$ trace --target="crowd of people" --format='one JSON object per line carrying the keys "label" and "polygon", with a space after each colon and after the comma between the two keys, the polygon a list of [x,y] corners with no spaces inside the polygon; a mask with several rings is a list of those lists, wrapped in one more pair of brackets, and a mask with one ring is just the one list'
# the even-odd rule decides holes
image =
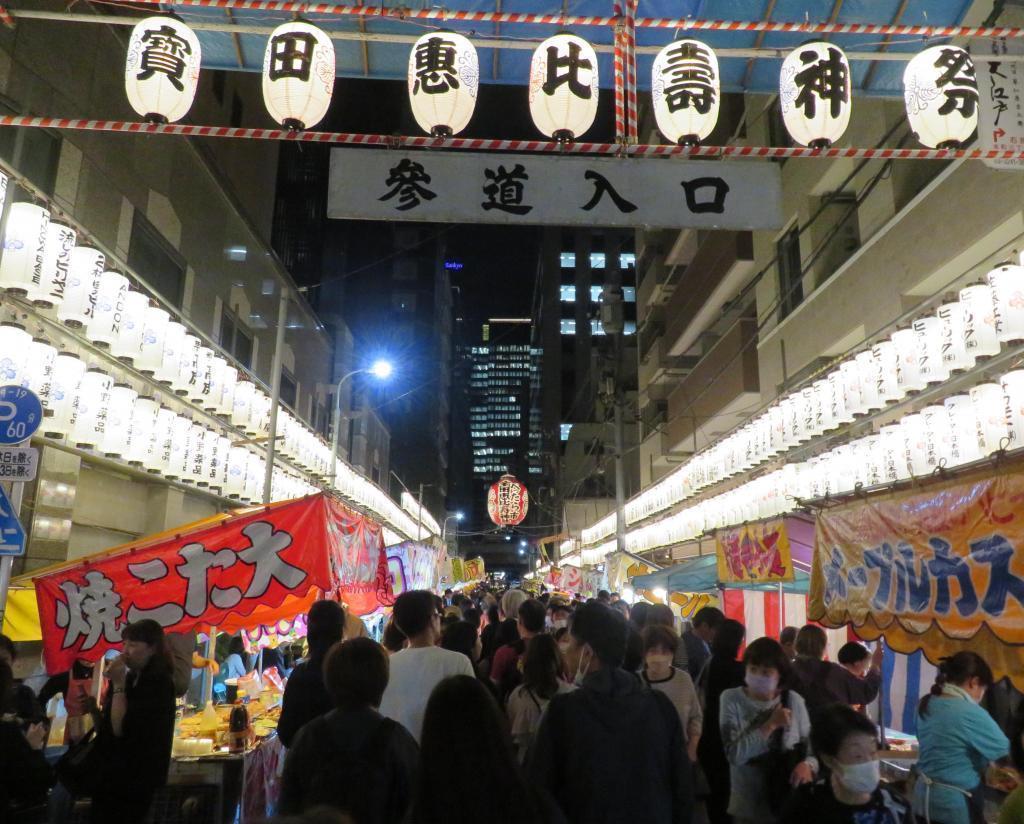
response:
{"label": "crowd of people", "polygon": [[[983,658],[964,651],[942,662],[936,683],[918,706],[919,757],[916,781],[906,798],[881,782],[878,726],[864,713],[881,685],[881,654],[853,641],[826,661],[827,635],[816,625],[785,629],[779,638],[745,638],[745,627],[711,606],[699,610],[681,635],[671,608],[662,604],[628,604],[608,592],[588,601],[480,588],[470,595],[408,591],[397,598],[380,644],[366,636],[365,627],[333,600],[317,602],[307,616],[307,647],[302,661],[268,657],[289,674],[277,733],[286,748],[279,807],[280,821],[345,821],[354,824],[434,824],[464,811],[481,811],[492,824],[598,824],[602,822],[780,824],[976,824],[984,820],[984,771],[989,764],[1024,751],[1019,731],[1008,736],[979,703],[994,679]],[[49,795],[49,821],[66,821],[75,797],[89,789],[92,822],[144,822],[155,791],[166,779],[180,678],[176,680],[174,644],[152,620],[126,626],[123,652],[106,665],[107,688],[101,703],[86,696],[81,703],[94,718],[91,744],[103,757],[53,769],[42,754],[47,732],[39,699],[62,689],[69,700],[80,674],[72,671],[37,694],[12,678],[14,646],[0,635],[0,816]],[[188,655],[187,665],[245,674],[254,663],[242,645],[230,639],[216,662]],[[1024,823],[1024,789],[1004,802],[999,824]]]}

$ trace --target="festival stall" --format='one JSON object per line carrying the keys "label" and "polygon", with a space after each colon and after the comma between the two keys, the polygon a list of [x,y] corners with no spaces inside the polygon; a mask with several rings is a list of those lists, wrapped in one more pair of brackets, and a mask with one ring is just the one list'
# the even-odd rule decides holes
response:
{"label": "festival stall", "polygon": [[[320,598],[340,599],[358,614],[393,603],[380,526],[323,492],[290,501],[236,510],[86,557],[39,570],[14,582],[18,593],[33,585],[37,611],[32,617],[22,594],[10,625],[17,633],[15,640],[41,640],[48,673],[66,672],[76,660],[97,661],[119,645],[124,624],[146,618],[158,621],[168,633],[191,634],[215,629],[228,632],[290,625]],[[265,675],[246,683],[251,731],[242,746],[227,733],[231,706],[206,706],[203,712],[183,718],[177,726],[170,784],[218,788],[216,804],[224,816],[231,817],[243,797],[242,821],[263,819],[274,807],[278,769],[283,753],[275,734],[281,688]]]}

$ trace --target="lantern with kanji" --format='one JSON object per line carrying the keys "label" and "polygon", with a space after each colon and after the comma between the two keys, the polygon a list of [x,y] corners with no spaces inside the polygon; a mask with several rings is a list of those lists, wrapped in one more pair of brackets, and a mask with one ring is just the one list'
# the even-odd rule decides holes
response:
{"label": "lantern with kanji", "polygon": [[489,516],[493,522],[499,526],[514,526],[520,524],[527,514],[529,498],[526,486],[510,474],[505,474],[489,488],[487,503]]}
{"label": "lantern with kanji", "polygon": [[532,58],[529,85],[529,102],[531,114],[535,124],[540,131],[560,142],[571,142],[586,132],[594,122],[598,105],[598,72],[597,55],[592,45],[578,36],[568,33],[561,33],[548,38],[537,47]]}
{"label": "lantern with kanji", "polygon": [[816,148],[828,147],[842,136],[849,123],[851,111],[851,82],[849,62],[841,48],[826,42],[812,42],[796,48],[784,60],[780,75],[780,106],[786,128],[792,138],[799,144]]}
{"label": "lantern with kanji", "polygon": [[968,141],[977,127],[979,95],[974,65],[968,52],[960,47],[946,44],[926,49],[914,57],[908,64],[904,73],[904,96],[908,121],[915,135],[922,144],[931,148],[958,148]]}
{"label": "lantern with kanji", "polygon": [[282,23],[269,35],[264,57],[262,89],[267,110],[276,121],[289,129],[298,130],[309,128],[320,122],[326,114],[331,101],[335,77],[335,53],[333,44],[327,34],[317,27],[300,20]]}
{"label": "lantern with kanji", "polygon": [[710,135],[717,123],[721,94],[718,60],[713,50],[708,46],[696,40],[685,39],[672,42],[663,48],[656,57],[652,70],[652,101],[659,130],[671,142],[694,146]]}
{"label": "lantern with kanji", "polygon": [[139,21],[133,29],[130,37],[125,67],[125,84],[128,100],[134,110],[149,121],[164,123],[178,121],[188,113],[197,90],[201,61],[200,43],[194,32],[181,21],[169,16],[152,16]]}
{"label": "lantern with kanji", "polygon": [[473,115],[479,87],[479,67],[476,49],[467,37],[453,32],[431,32],[420,37],[413,46],[409,56],[408,73],[408,94],[415,119],[423,130],[435,136],[451,136],[464,130]]}

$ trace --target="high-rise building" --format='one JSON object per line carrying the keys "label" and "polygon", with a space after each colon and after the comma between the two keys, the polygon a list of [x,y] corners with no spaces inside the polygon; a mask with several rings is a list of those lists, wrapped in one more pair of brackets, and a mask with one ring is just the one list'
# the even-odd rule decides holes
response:
{"label": "high-rise building", "polygon": [[[479,342],[470,349],[470,400],[469,419],[473,458],[473,479],[477,494],[473,498],[472,524],[483,527],[488,521],[486,506],[487,488],[506,472],[516,475],[530,490],[532,497],[544,470],[541,454],[542,443],[540,398],[541,388],[542,350],[531,343],[532,320],[526,318],[493,318],[483,325]],[[535,521],[534,508],[528,518]]]}

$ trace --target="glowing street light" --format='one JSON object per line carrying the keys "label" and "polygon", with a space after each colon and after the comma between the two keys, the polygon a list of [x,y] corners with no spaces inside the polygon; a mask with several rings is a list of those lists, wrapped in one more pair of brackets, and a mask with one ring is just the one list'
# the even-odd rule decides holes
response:
{"label": "glowing street light", "polygon": [[376,377],[383,380],[389,378],[393,370],[392,364],[388,361],[384,360],[378,360],[372,365],[368,371]]}
{"label": "glowing street light", "polygon": [[332,429],[331,454],[332,477],[336,472],[336,464],[338,453],[338,441],[341,413],[341,390],[344,382],[355,375],[363,373],[371,374],[382,381],[391,376],[393,370],[390,362],[382,359],[374,362],[370,368],[353,370],[342,376],[337,385],[335,396],[335,404]]}

